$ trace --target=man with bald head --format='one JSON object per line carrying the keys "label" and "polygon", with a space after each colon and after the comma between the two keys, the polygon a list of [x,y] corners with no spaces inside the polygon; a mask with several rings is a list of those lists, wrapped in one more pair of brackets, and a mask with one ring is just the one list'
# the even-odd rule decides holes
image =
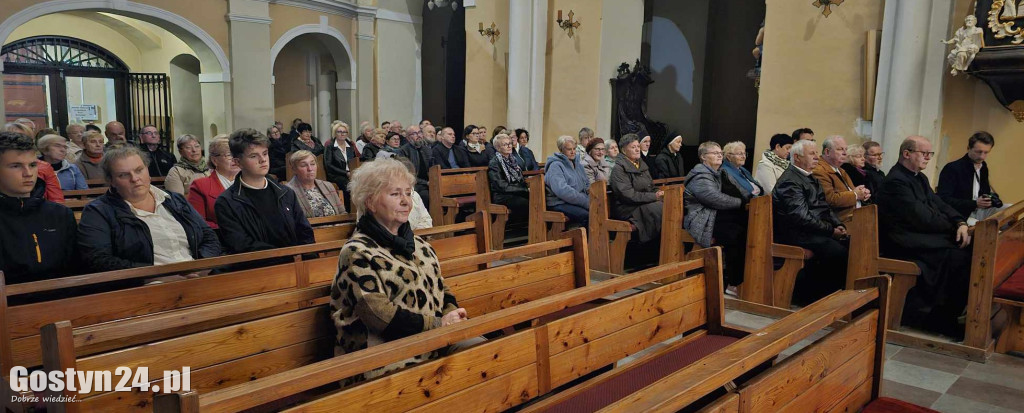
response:
{"label": "man with bald head", "polygon": [[924,171],[935,154],[931,141],[921,136],[909,136],[900,146],[898,163],[891,168],[877,195],[879,210],[880,245],[883,255],[916,262],[922,271],[915,288],[910,291],[904,311],[904,322],[959,339],[963,337],[964,327],[956,322],[966,305],[971,257],[971,239],[965,217],[942,200],[933,190]]}
{"label": "man with bald head", "polygon": [[119,143],[128,143],[126,136],[126,131],[124,126],[121,122],[115,121],[111,121],[105,125],[105,129],[104,133],[107,138],[108,142],[106,143],[106,147]]}

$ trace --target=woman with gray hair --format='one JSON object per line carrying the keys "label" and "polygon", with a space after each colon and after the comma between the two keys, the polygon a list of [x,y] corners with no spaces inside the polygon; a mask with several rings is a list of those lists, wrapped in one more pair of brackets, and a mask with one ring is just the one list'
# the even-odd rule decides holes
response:
{"label": "woman with gray hair", "polygon": [[664,192],[654,187],[649,166],[642,160],[641,143],[639,137],[635,134],[627,134],[621,138],[619,144],[621,155],[617,160],[616,166],[612,171],[610,179],[610,185],[615,202],[611,203],[610,213],[614,219],[627,220],[636,226],[639,236],[639,242],[645,243],[659,238],[662,216]]}
{"label": "woman with gray hair", "polygon": [[488,172],[488,177],[492,199],[494,203],[508,207],[511,221],[525,221],[529,213],[529,189],[525,182],[520,164],[512,155],[513,151],[513,140],[506,134],[502,133],[495,136],[493,144],[496,153],[489,163]]}
{"label": "woman with gray hair", "polygon": [[346,213],[344,205],[338,194],[337,190],[333,184],[316,178],[318,165],[312,152],[305,150],[299,150],[290,155],[288,162],[293,174],[292,179],[285,185],[296,193],[300,205],[307,218],[322,217],[342,214]]}
{"label": "woman with gray hair", "polygon": [[82,190],[88,188],[84,175],[78,167],[66,159],[68,148],[68,141],[64,137],[54,134],[48,134],[37,140],[37,148],[41,155],[40,159],[51,165],[56,173],[58,181],[62,190]]}
{"label": "woman with gray hair", "polygon": [[549,157],[545,165],[545,173],[546,201],[547,207],[554,211],[564,213],[571,224],[586,228],[589,223],[589,183],[580,154],[577,151],[577,144],[574,138],[564,134],[556,140],[558,151]]}
{"label": "woman with gray hair", "polygon": [[83,211],[78,230],[78,248],[82,259],[91,271],[98,272],[174,263],[220,256],[221,246],[215,233],[181,194],[166,192],[152,185],[147,164],[149,158],[138,148],[128,145],[117,145],[108,149],[100,164],[110,188],[106,193],[88,204]]}
{"label": "woman with gray hair", "polygon": [[847,148],[847,161],[840,167],[845,170],[850,177],[854,187],[864,185],[872,194],[877,193],[876,190],[880,190],[879,186],[875,185],[876,180],[869,179],[865,154],[866,152],[864,147],[860,145],[852,145]]}
{"label": "woman with gray hair", "polygon": [[202,148],[197,137],[191,134],[185,134],[178,138],[176,145],[180,156],[179,161],[171,168],[166,177],[164,186],[167,191],[178,193],[187,197],[192,182],[197,179],[209,176],[211,172],[202,153]]}
{"label": "woman with gray hair", "polygon": [[706,248],[716,245],[722,246],[724,266],[723,275],[730,292],[743,282],[743,277],[746,237],[746,215],[742,207],[749,201],[749,197],[729,195],[723,192],[723,180],[728,179],[725,171],[721,170],[723,163],[723,151],[717,142],[707,141],[698,146],[698,155],[701,163],[693,168],[687,176],[684,194],[684,204],[685,208],[684,227],[700,246]]}
{"label": "woman with gray hair", "polygon": [[[400,161],[389,158],[381,158],[363,165],[353,173],[350,185],[353,206],[359,217],[354,233],[341,249],[338,261],[338,270],[332,284],[331,298],[331,317],[337,331],[335,355],[342,355],[468,319],[467,310],[459,307],[441,275],[438,258],[432,247],[421,238],[414,235],[409,223],[415,177]],[[380,376],[388,372],[443,355],[436,350],[346,379],[345,385]]]}

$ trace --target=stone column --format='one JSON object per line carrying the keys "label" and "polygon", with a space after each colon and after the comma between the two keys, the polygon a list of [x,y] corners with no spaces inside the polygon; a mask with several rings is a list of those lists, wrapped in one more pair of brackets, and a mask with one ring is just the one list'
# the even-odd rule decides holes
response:
{"label": "stone column", "polygon": [[[952,0],[939,0],[924,2],[903,0],[886,2],[883,23],[883,31],[881,54],[879,62],[873,125],[873,139],[881,143],[886,154],[883,166],[886,170],[898,162],[900,145],[907,136],[920,135],[930,139],[936,152],[941,151],[942,89],[942,78],[945,73],[945,46],[938,41],[946,38],[950,14],[952,10]],[[933,178],[939,160],[946,157],[936,154],[925,173]]]}
{"label": "stone column", "polygon": [[537,154],[539,161],[543,162],[543,125],[545,76],[548,0],[510,1],[509,28],[508,98],[507,102],[507,120],[509,128],[526,127],[531,133],[529,148]]}
{"label": "stone column", "polygon": [[226,81],[224,74],[216,74],[210,75],[200,74],[199,78],[200,84],[200,90],[203,108],[203,132],[207,141],[216,135],[224,133],[230,134],[233,130],[232,115],[231,83]]}
{"label": "stone column", "polygon": [[350,126],[357,129],[359,123],[366,120],[375,125],[379,124],[377,117],[375,99],[374,100],[375,83],[374,76],[376,44],[376,17],[374,9],[359,10],[357,20],[357,59],[356,78],[355,93],[356,109],[352,111],[355,113]]}
{"label": "stone column", "polygon": [[229,22],[230,48],[232,72],[231,93],[233,105],[231,118],[235,128],[250,127],[259,129],[273,122],[274,108],[272,86],[271,58],[270,30],[269,6],[267,2],[256,0],[229,0],[229,13],[226,17]]}

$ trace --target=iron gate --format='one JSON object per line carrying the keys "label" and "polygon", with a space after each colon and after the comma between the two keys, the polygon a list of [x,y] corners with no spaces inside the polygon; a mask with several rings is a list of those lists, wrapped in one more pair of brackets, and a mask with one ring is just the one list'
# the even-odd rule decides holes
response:
{"label": "iron gate", "polygon": [[156,73],[131,73],[128,75],[127,100],[129,104],[129,117],[125,123],[126,131],[129,137],[139,136],[141,129],[147,125],[152,125],[156,127],[161,138],[161,146],[169,148],[172,144],[173,138],[171,110],[170,79],[166,74]]}

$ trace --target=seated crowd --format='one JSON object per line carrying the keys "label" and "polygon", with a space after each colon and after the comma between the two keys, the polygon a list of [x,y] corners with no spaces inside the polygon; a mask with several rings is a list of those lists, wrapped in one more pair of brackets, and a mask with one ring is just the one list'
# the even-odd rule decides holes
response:
{"label": "seated crowd", "polygon": [[[542,169],[529,147],[529,131],[496,126],[489,140],[485,126],[469,125],[458,138],[453,127],[436,127],[426,120],[404,129],[397,120],[375,127],[364,121],[354,141],[348,124],[335,120],[326,143],[312,135],[312,126],[296,118],[289,133],[277,122],[264,133],[248,127],[210,139],[205,158],[198,137],[186,134],[176,140],[180,160],[162,146],[157,127],[143,126],[134,145],[119,122],[107,123],[104,133],[75,125],[68,128],[68,139],[50,132],[33,141],[33,126],[12,121],[0,135],[0,220],[6,230],[0,238],[0,267],[8,284],[78,274],[174,263],[196,259],[314,243],[310,219],[356,212],[355,231],[342,250],[332,294],[332,318],[338,332],[338,355],[467,319],[443,281],[436,253],[412,230],[430,227],[428,169],[486,167],[492,201],[509,208],[511,220],[525,221],[531,210],[524,173]],[[652,137],[629,133],[616,140],[604,140],[585,127],[575,136],[557,137],[557,149],[543,165],[547,209],[565,214],[571,225],[589,227],[590,185],[598,180],[608,183],[611,218],[630,222],[642,244],[660,239],[665,192],[655,185],[655,179],[685,177],[683,225],[700,247],[722,246],[725,283],[731,291],[743,283],[747,233],[747,205],[755,197],[772,196],[776,241],[810,250],[810,258],[797,280],[796,301],[806,303],[844,287],[849,251],[845,219],[857,208],[874,202],[879,208],[882,255],[915,261],[924,272],[909,299],[905,319],[929,329],[956,337],[964,333],[956,318],[964,311],[971,255],[968,219],[984,219],[1003,205],[991,186],[985,158],[994,146],[994,137],[982,131],[971,137],[967,155],[943,167],[936,194],[923,173],[934,154],[931,142],[920,136],[909,137],[901,145],[897,163],[886,174],[881,170],[882,152],[878,142],[849,147],[842,136],[829,136],[819,148],[810,129],[774,135],[753,173],[746,166],[748,155],[745,144],[704,142],[696,149],[700,164],[684,169],[682,136],[667,138],[660,153],[651,154]],[[86,188],[85,179],[103,179],[110,189],[84,206],[79,223],[63,202],[63,191]],[[162,189],[151,182],[157,176],[166,176]]]}

